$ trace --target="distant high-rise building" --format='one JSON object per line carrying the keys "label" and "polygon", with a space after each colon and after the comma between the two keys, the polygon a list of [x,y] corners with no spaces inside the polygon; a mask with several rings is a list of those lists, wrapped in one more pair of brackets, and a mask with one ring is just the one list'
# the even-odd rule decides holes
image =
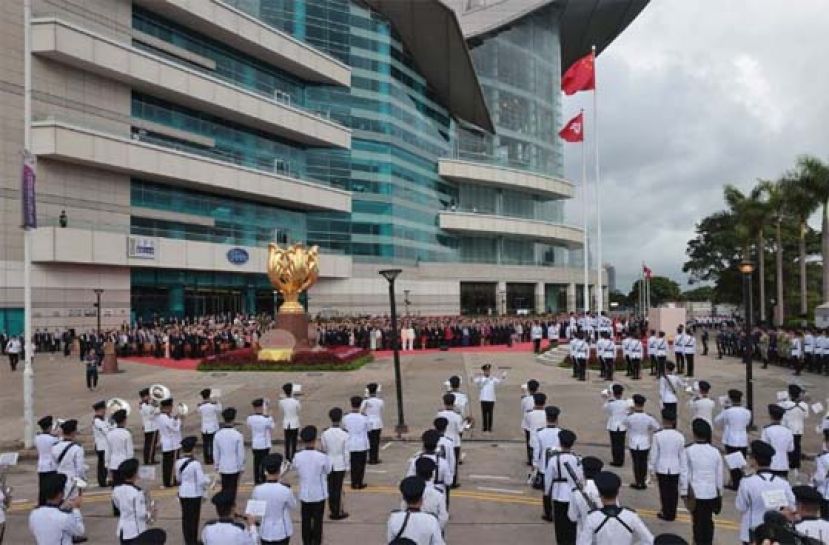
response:
{"label": "distant high-rise building", "polygon": [[616,291],[616,270],[615,266],[608,263],[604,263],[604,268],[606,272],[607,280],[607,287],[610,293]]}

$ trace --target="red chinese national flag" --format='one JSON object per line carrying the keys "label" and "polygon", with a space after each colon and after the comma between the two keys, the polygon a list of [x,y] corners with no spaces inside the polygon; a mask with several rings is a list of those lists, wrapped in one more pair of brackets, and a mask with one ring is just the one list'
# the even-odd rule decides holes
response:
{"label": "red chinese national flag", "polygon": [[568,68],[562,77],[561,85],[563,90],[566,95],[572,95],[580,91],[595,90],[595,78],[594,63],[595,59],[592,52],[587,55],[579,59]]}
{"label": "red chinese national flag", "polygon": [[557,134],[564,140],[568,142],[583,142],[583,113],[579,113],[577,116],[570,120],[562,130]]}
{"label": "red chinese national flag", "polygon": [[646,278],[649,279],[652,277],[652,270],[648,267],[645,265],[643,265],[643,273]]}

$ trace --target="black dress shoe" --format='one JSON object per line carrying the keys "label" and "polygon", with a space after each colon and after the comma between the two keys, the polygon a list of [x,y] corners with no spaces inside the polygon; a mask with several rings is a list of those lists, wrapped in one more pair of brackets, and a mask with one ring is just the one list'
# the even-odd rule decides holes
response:
{"label": "black dress shoe", "polygon": [[553,518],[551,516],[543,515],[542,514],[542,519],[547,522],[553,522]]}
{"label": "black dress shoe", "polygon": [[341,513],[338,515],[333,515],[329,516],[330,520],[342,520],[348,518],[350,515],[347,513]]}

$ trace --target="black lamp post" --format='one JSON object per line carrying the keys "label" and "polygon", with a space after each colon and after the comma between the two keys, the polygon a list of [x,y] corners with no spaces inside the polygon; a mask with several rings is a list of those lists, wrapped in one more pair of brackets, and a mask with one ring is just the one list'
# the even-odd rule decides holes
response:
{"label": "black lamp post", "polygon": [[754,268],[754,264],[750,261],[746,259],[741,262],[739,267],[743,280],[743,300],[745,311],[745,328],[746,344],[743,356],[743,360],[745,364],[746,390],[746,405],[747,409],[753,412],[753,371],[752,367],[753,355],[752,326],[752,275]]}
{"label": "black lamp post", "polygon": [[397,323],[395,292],[394,286],[395,280],[402,270],[398,269],[386,269],[378,272],[389,282],[389,293],[391,316],[392,342],[396,388],[398,421],[395,431],[398,436],[409,432],[404,420],[404,415],[402,393],[402,383],[400,367],[399,348],[399,335]]}
{"label": "black lamp post", "polygon": [[94,289],[96,296],[96,301],[95,305],[97,312],[97,331],[99,338],[101,334],[101,297],[104,290],[99,288],[100,289]]}

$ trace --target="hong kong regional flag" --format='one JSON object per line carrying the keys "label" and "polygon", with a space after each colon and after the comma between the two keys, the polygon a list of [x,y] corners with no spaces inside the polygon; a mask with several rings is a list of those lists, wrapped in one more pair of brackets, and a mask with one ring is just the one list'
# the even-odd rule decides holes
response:
{"label": "hong kong regional flag", "polygon": [[583,113],[580,113],[570,120],[566,125],[558,134],[564,140],[568,142],[583,142]]}
{"label": "hong kong regional flag", "polygon": [[572,95],[580,91],[595,90],[594,54],[592,52],[579,59],[568,68],[562,77],[561,87],[566,95]]}

